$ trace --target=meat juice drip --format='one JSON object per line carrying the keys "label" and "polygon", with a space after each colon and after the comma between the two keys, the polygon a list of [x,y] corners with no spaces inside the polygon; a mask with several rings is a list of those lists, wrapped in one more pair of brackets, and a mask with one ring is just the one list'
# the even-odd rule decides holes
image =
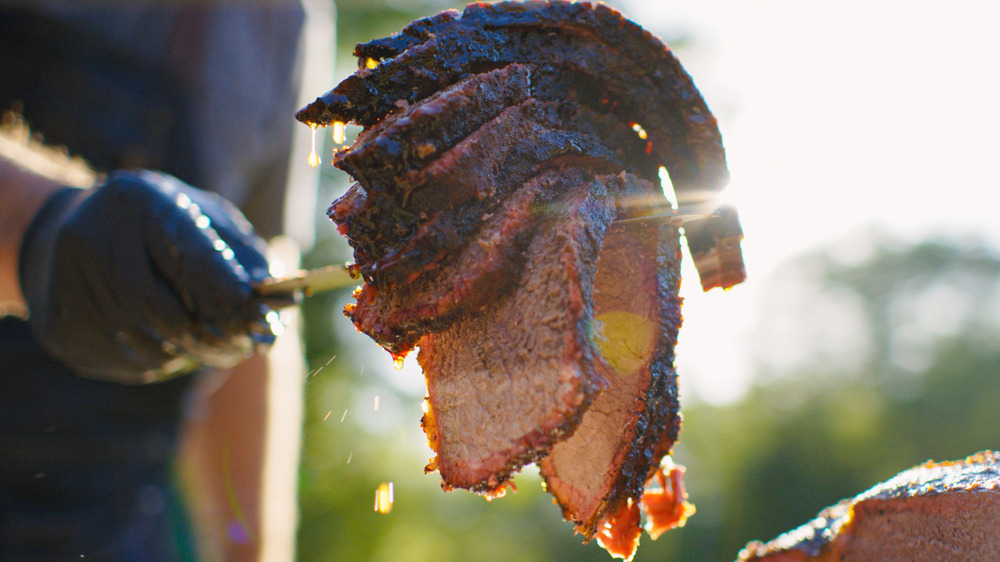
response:
{"label": "meat juice drip", "polygon": [[499,485],[489,492],[483,494],[484,499],[491,501],[502,498],[507,494],[508,490],[516,493],[518,491],[514,482],[509,480]]}
{"label": "meat juice drip", "polygon": [[605,515],[595,536],[599,544],[613,557],[630,561],[634,556],[638,546],[641,533],[640,524],[641,512],[639,504],[628,498],[618,509]]}
{"label": "meat juice drip", "polygon": [[379,485],[375,492],[374,511],[381,514],[388,514],[392,510],[394,499],[394,489],[393,482],[384,482]]}
{"label": "meat juice drip", "polygon": [[341,145],[345,143],[346,139],[346,123],[339,121],[335,121],[332,125],[332,138],[334,142]]}
{"label": "meat juice drip", "polygon": [[315,123],[310,125],[311,131],[311,150],[308,159],[309,166],[315,168],[320,166],[322,162],[321,159],[316,150],[316,131],[318,127]]}
{"label": "meat juice drip", "polygon": [[647,488],[642,497],[641,502],[647,518],[645,528],[653,540],[657,539],[661,534],[671,529],[684,526],[688,517],[695,513],[695,506],[686,501],[687,495],[683,482],[684,467],[672,464],[668,457],[663,464],[659,467],[650,481],[656,480],[659,484],[659,489]]}
{"label": "meat juice drip", "polygon": [[427,438],[427,444],[435,453],[434,457],[430,458],[428,463],[424,469],[425,474],[433,472],[439,468],[437,455],[440,449],[440,444],[434,411],[428,399],[426,396],[422,404],[423,415],[421,419],[421,426]]}

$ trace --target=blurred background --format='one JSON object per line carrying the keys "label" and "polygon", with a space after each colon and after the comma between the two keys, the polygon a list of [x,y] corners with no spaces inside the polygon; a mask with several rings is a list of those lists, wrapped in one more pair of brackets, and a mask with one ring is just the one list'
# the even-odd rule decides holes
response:
{"label": "blurred background", "polygon": [[[677,349],[685,425],[673,458],[688,468],[686,484],[697,511],[685,527],[652,541],[645,535],[635,560],[733,560],[748,540],[767,539],[808,521],[822,508],[928,459],[949,460],[1000,446],[1000,180],[995,173],[1000,153],[999,3],[991,0],[826,2],[689,0],[682,2],[608,2],[669,43],[695,80],[720,122],[733,178],[725,196],[742,211],[749,281],[726,292],[701,293],[691,261],[684,265],[685,322]],[[529,466],[515,481],[519,491],[491,503],[463,491],[441,492],[436,474],[422,474],[431,452],[419,425],[425,383],[412,355],[398,372],[387,353],[356,332],[341,312],[350,292],[315,296],[304,305],[309,370],[304,451],[301,466],[299,557],[302,561],[609,560],[596,544],[581,545]],[[355,43],[391,34],[413,19],[463,4],[431,0],[338,0],[338,82],[357,67],[350,55]],[[350,260],[348,248],[329,221],[319,216],[319,242],[305,263],[307,267]],[[348,176],[324,163],[320,210],[347,188]],[[392,511],[383,515],[372,510],[377,488],[393,483]]]}

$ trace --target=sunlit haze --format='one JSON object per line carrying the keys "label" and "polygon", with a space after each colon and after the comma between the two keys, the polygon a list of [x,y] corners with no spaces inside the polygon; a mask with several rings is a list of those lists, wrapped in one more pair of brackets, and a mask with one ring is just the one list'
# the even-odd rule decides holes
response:
{"label": "sunlit haze", "polygon": [[716,0],[693,2],[647,2],[632,0],[616,3],[627,15],[666,40],[680,39],[675,50],[719,120],[733,178],[723,197],[738,206],[745,232],[744,251],[750,280],[726,293],[716,290],[702,295],[691,263],[685,263],[685,319],[678,347],[678,366],[684,394],[715,403],[739,399],[751,381],[755,322],[767,313],[758,305],[761,291],[778,263],[819,246],[839,243],[846,259],[862,259],[865,247],[851,247],[850,238],[871,225],[912,240],[935,235],[974,235],[1000,244],[1000,184],[995,167],[1000,149],[1000,77],[998,69],[1000,3],[985,1],[927,2],[747,2]]}

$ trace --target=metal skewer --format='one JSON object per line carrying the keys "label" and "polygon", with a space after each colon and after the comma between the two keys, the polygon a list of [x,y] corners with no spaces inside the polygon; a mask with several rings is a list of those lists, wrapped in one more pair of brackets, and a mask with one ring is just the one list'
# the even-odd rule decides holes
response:
{"label": "metal skewer", "polygon": [[349,265],[333,265],[307,270],[303,270],[291,276],[267,279],[257,284],[254,289],[258,295],[268,296],[293,295],[297,293],[307,296],[317,293],[356,285],[362,283],[359,279],[353,276]]}
{"label": "metal skewer", "polygon": [[[308,270],[304,270],[287,277],[267,279],[257,284],[254,289],[258,295],[266,297],[297,296],[310,296],[317,293],[359,285],[363,282],[351,272],[350,265],[334,265]],[[629,223],[656,220],[666,220],[677,226],[681,226],[686,222],[711,218],[718,215],[714,212],[681,212],[669,211],[644,216],[616,219],[614,223]],[[297,303],[300,298],[288,301],[288,305]]]}
{"label": "metal skewer", "polygon": [[719,215],[715,212],[684,212],[666,211],[668,212],[658,213],[648,215],[616,219],[612,222],[615,224],[629,223],[654,220],[663,221],[667,221],[676,226],[680,227],[687,222],[712,218]]}

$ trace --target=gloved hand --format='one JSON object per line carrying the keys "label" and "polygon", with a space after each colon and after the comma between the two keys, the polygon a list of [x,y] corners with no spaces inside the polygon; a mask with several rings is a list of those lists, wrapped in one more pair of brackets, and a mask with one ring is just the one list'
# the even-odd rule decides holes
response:
{"label": "gloved hand", "polygon": [[194,188],[169,175],[146,171],[114,172],[106,184],[93,190],[67,189],[56,194],[42,208],[25,235],[20,256],[20,279],[30,313],[28,323],[39,342],[51,355],[84,376],[128,383],[152,382],[205,366],[230,367],[259,347],[271,344],[280,325],[276,314],[254,297],[251,281],[268,277],[265,244],[233,205],[221,198]]}

